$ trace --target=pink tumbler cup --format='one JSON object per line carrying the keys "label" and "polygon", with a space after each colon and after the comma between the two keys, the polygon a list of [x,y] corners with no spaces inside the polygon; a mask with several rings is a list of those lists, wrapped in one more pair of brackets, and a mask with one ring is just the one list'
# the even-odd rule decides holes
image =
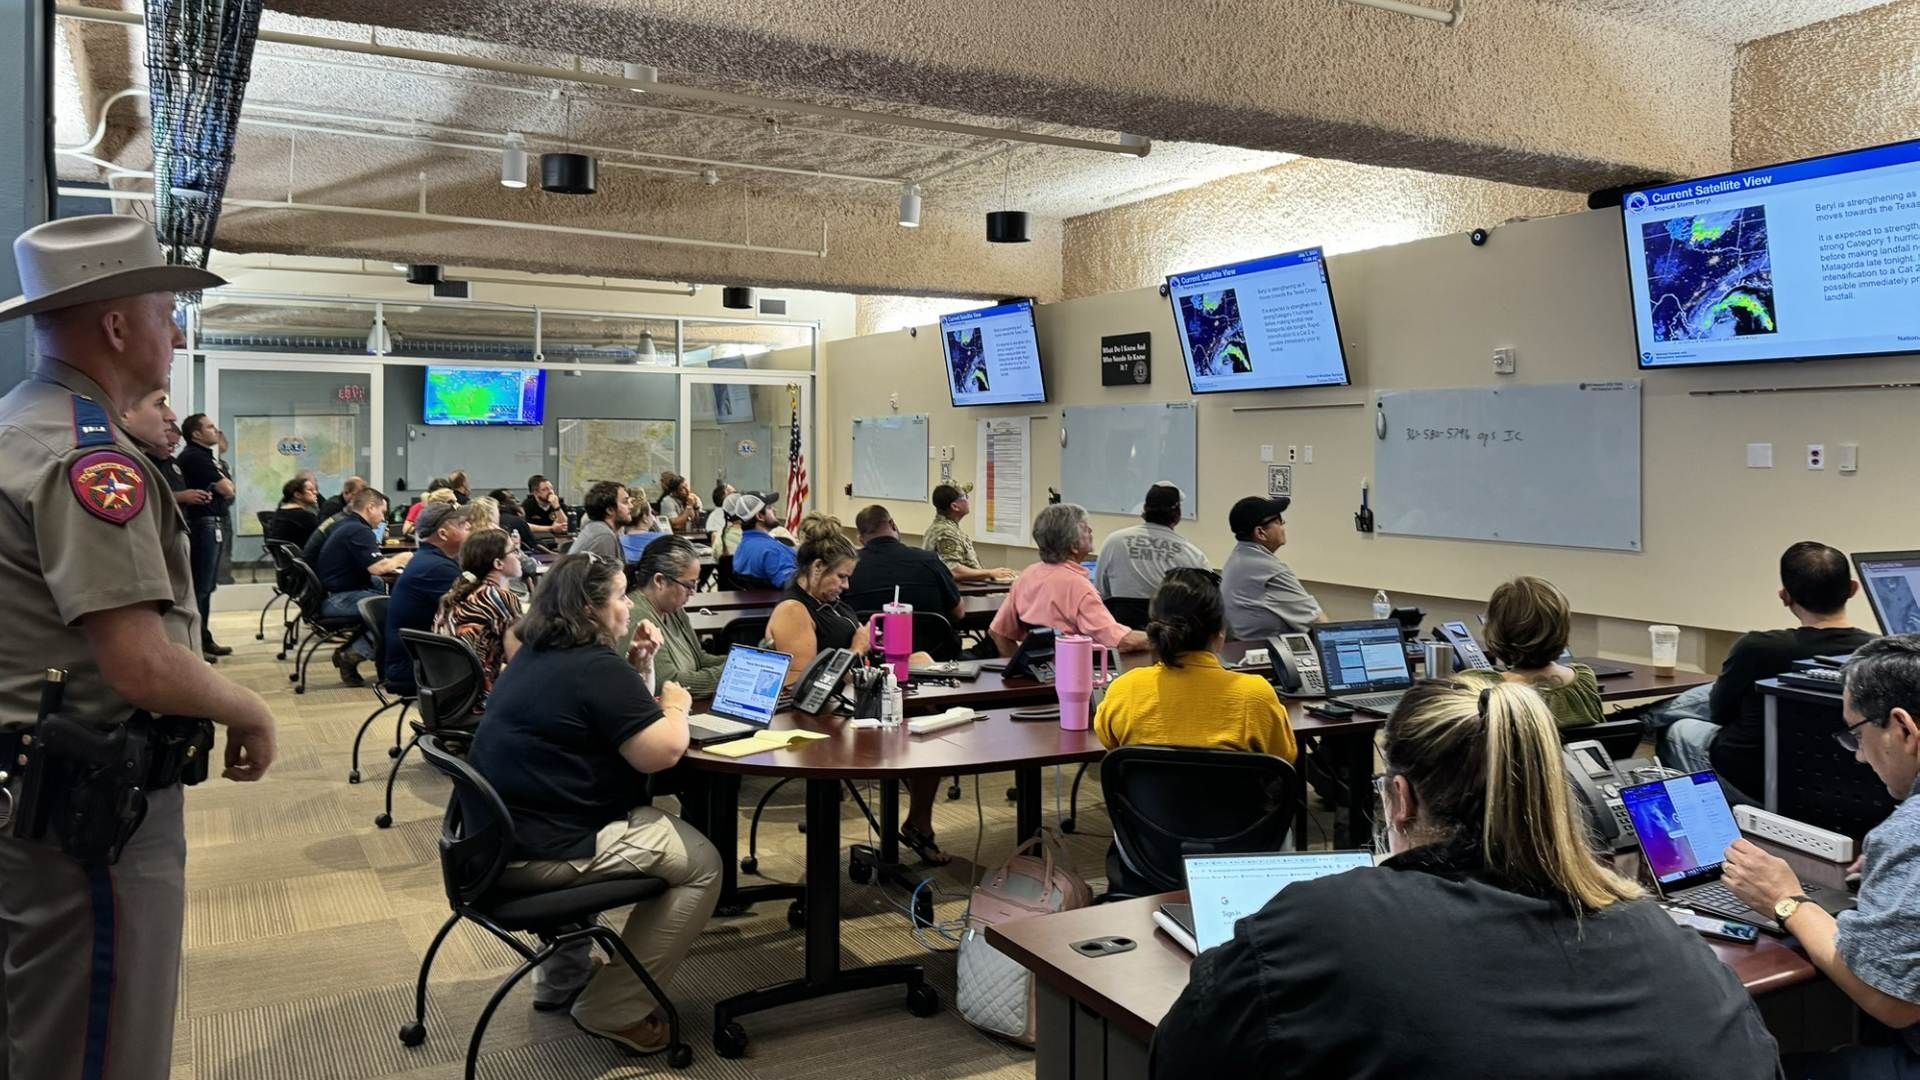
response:
{"label": "pink tumbler cup", "polygon": [[869,654],[877,652],[884,656],[886,663],[893,667],[898,681],[904,685],[909,679],[910,658],[912,653],[913,609],[909,604],[895,602],[886,604],[881,611],[870,616],[868,624],[869,642]]}
{"label": "pink tumbler cup", "polygon": [[[1058,635],[1055,640],[1055,685],[1060,707],[1060,726],[1066,730],[1087,730],[1090,726],[1090,705],[1095,687],[1093,657],[1097,647],[1091,638],[1079,635]],[[1107,679],[1107,649],[1098,647],[1102,683]]]}

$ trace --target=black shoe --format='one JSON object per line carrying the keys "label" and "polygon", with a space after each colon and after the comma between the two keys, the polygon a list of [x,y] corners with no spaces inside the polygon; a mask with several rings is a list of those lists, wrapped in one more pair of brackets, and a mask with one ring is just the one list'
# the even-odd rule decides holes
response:
{"label": "black shoe", "polygon": [[343,683],[349,686],[356,687],[365,686],[365,681],[358,671],[358,656],[341,648],[332,654],[332,661]]}
{"label": "black shoe", "polygon": [[203,638],[202,652],[210,656],[221,657],[230,656],[233,652],[233,648],[220,645],[209,636]]}

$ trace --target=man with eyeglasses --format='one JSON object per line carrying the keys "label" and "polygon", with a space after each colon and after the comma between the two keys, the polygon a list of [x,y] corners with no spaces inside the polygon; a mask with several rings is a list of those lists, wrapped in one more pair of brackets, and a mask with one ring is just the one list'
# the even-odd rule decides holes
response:
{"label": "man with eyeglasses", "polygon": [[1802,896],[1796,872],[1784,861],[1741,839],[1725,853],[1724,881],[1730,890],[1756,911],[1769,912],[1797,938],[1809,959],[1865,1012],[1897,1033],[1891,1045],[1853,1047],[1785,1062],[1791,1080],[1839,1080],[1843,1078],[1902,1080],[1920,1077],[1920,800],[1912,797],[1920,780],[1920,634],[1876,639],[1861,647],[1847,665],[1842,713],[1847,727],[1834,736],[1874,771],[1898,803],[1890,817],[1866,835],[1856,910],[1833,916]]}
{"label": "man with eyeglasses", "polygon": [[698,587],[701,567],[698,552],[686,539],[668,535],[652,540],[640,553],[634,575],[635,587],[628,597],[632,605],[630,625],[635,629],[649,621],[659,628],[664,639],[654,658],[655,685],[674,681],[695,698],[711,697],[717,686],[727,658],[706,652],[685,610]]}
{"label": "man with eyeglasses", "polygon": [[1229,526],[1237,541],[1224,566],[1221,583],[1229,639],[1253,642],[1287,632],[1305,632],[1312,624],[1327,621],[1318,601],[1305,589],[1296,573],[1275,554],[1287,541],[1284,515],[1290,505],[1290,498],[1250,496],[1237,501],[1229,512]]}

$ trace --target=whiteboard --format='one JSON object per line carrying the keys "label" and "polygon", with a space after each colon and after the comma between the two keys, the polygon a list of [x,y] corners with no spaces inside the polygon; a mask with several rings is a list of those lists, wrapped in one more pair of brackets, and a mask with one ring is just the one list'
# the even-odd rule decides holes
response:
{"label": "whiteboard", "polygon": [[1633,551],[1641,551],[1641,382],[1637,380],[1547,385],[1382,392],[1376,397],[1375,515],[1382,533]]}
{"label": "whiteboard", "polygon": [[409,425],[409,460],[404,473],[413,491],[424,492],[431,478],[444,478],[454,471],[466,469],[472,491],[479,494],[494,488],[523,489],[530,475],[547,472],[545,451],[546,437],[543,426],[464,425],[448,426]]}
{"label": "whiteboard", "polygon": [[1093,512],[1135,515],[1141,513],[1147,489],[1160,480],[1175,483],[1183,493],[1183,515],[1190,520],[1197,515],[1197,413],[1191,401],[1163,404],[1064,408],[1064,442],[1061,455],[1061,488],[1063,500],[1078,504]]}
{"label": "whiteboard", "polygon": [[929,499],[928,466],[930,454],[929,418],[926,413],[853,418],[852,493],[857,497],[923,501]]}

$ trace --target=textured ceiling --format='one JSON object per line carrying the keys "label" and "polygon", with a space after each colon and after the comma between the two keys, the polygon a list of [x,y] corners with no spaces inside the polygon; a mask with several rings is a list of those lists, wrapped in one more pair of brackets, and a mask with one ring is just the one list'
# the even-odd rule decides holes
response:
{"label": "textured ceiling", "polygon": [[1739,44],[1879,6],[1888,0],[1554,0],[1567,6],[1628,20],[1641,21],[1695,33],[1720,42]]}

